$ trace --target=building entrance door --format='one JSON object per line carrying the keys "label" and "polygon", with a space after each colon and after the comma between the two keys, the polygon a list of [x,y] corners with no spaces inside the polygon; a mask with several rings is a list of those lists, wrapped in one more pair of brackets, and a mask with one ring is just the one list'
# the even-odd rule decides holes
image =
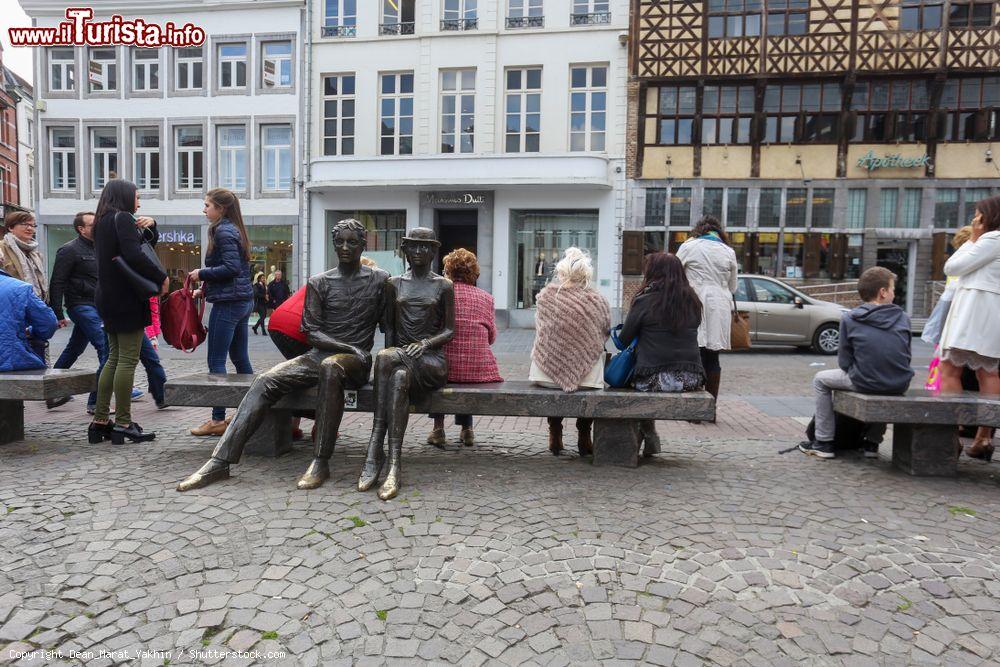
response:
{"label": "building entrance door", "polygon": [[443,274],[443,258],[449,253],[457,248],[464,248],[477,254],[478,220],[478,209],[436,210],[437,234],[441,244],[436,266],[438,272]]}
{"label": "building entrance door", "polygon": [[911,265],[915,257],[915,243],[900,242],[891,244],[880,245],[877,250],[877,265],[888,269],[894,273],[897,277],[894,302],[909,313],[912,309],[912,293],[913,273]]}

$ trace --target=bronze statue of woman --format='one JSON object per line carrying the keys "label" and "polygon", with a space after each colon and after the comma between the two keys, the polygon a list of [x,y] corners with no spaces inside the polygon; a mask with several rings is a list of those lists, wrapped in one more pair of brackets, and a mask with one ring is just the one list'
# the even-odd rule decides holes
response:
{"label": "bronze statue of woman", "polygon": [[376,356],[374,373],[375,407],[373,427],[365,461],[358,483],[359,490],[367,491],[376,484],[386,459],[383,444],[388,433],[388,472],[378,494],[383,501],[397,496],[401,481],[401,449],[408,421],[411,395],[434,390],[443,386],[447,379],[447,365],[443,347],[453,337],[455,320],[454,291],[451,281],[431,271],[431,266],[440,245],[431,229],[415,228],[402,240],[401,249],[410,268],[402,275],[390,278],[385,286],[384,301],[389,311],[384,319],[386,328],[386,347]]}

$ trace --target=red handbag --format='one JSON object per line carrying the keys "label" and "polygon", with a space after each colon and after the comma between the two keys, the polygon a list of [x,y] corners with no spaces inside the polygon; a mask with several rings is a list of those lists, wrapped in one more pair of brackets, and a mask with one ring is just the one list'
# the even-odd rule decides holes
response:
{"label": "red handbag", "polygon": [[197,307],[191,289],[191,280],[189,275],[185,280],[182,289],[171,292],[161,305],[160,313],[162,334],[165,341],[175,348],[189,353],[194,351],[207,337],[207,331],[202,322],[205,306],[204,299]]}

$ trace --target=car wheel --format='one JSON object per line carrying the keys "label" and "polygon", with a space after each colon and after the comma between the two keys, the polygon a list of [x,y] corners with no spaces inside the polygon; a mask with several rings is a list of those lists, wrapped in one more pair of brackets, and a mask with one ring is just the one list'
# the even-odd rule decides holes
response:
{"label": "car wheel", "polygon": [[813,338],[813,349],[822,354],[831,355],[835,354],[839,351],[840,343],[840,339],[839,324],[828,323],[819,327],[816,331]]}

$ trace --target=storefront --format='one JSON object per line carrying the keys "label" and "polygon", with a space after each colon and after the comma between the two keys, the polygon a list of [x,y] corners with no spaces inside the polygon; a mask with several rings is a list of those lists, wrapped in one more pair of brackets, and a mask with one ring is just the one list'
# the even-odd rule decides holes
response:
{"label": "storefront", "polygon": [[336,256],[333,245],[332,232],[334,225],[341,220],[354,218],[366,226],[366,250],[363,255],[374,261],[378,266],[392,275],[400,275],[404,270],[404,262],[399,247],[406,230],[406,210],[379,210],[327,211],[325,228],[326,250],[326,267],[331,268],[337,264]]}
{"label": "storefront", "polygon": [[170,291],[180,289],[183,285],[186,277],[189,272],[202,266],[202,227],[194,225],[157,225],[160,236],[156,248],[156,253],[168,275],[170,282]]}
{"label": "storefront", "polygon": [[275,271],[281,271],[285,280],[291,282],[293,278],[293,262],[294,252],[293,229],[292,225],[247,225],[246,228],[251,247],[251,277],[255,276],[259,272],[263,272],[268,282],[273,278]]}
{"label": "storefront", "polygon": [[589,252],[595,265],[598,261],[597,238],[599,216],[598,211],[576,210],[519,210],[511,212],[512,247],[516,250],[510,273],[513,281],[511,288],[518,310],[534,308],[538,292],[553,279],[555,266],[567,248],[575,246]]}

